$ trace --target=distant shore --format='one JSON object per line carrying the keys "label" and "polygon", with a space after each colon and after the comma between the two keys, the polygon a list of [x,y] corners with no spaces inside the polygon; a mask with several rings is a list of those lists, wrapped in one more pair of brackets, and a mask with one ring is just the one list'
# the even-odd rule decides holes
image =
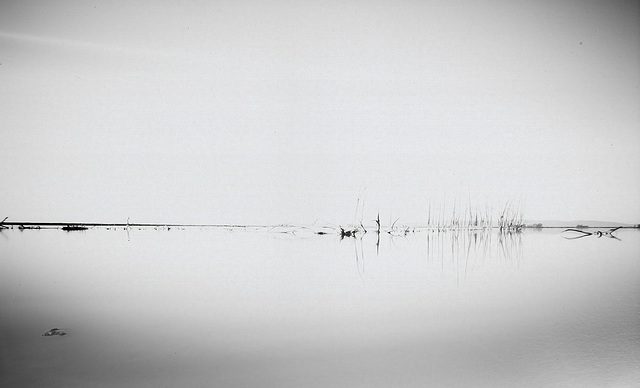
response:
{"label": "distant shore", "polygon": [[[49,229],[80,230],[92,228],[195,228],[226,228],[249,229],[276,228],[288,227],[292,228],[309,226],[286,224],[269,225],[247,224],[198,224],[176,223],[110,223],[88,222],[65,222],[5,221],[0,224],[0,230],[17,228],[22,229]],[[523,229],[551,229],[574,228],[582,229],[597,228],[609,228],[616,227],[628,229],[635,229],[640,228],[640,224],[632,224],[601,221],[593,221],[589,222],[579,221],[559,221],[535,222],[525,222],[521,227]],[[438,227],[416,223],[411,223],[407,226],[417,229],[435,229]],[[492,227],[478,228],[461,227],[457,229],[497,229],[499,226],[490,226]],[[442,229],[454,229],[446,227]]]}

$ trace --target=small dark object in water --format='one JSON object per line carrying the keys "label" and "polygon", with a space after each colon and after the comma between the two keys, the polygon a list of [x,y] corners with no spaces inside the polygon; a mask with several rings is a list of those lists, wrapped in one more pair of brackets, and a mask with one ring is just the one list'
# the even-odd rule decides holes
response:
{"label": "small dark object in water", "polygon": [[17,228],[20,230],[26,230],[37,229],[41,229],[41,227],[39,226],[27,226],[21,225]]}
{"label": "small dark object in water", "polygon": [[344,228],[340,227],[340,235],[341,239],[345,238],[346,237],[356,237],[357,230],[356,229],[350,230],[352,229],[345,230]]}
{"label": "small dark object in water", "polygon": [[67,334],[67,333],[57,328],[54,328],[42,334],[42,336],[63,336]]}
{"label": "small dark object in water", "polygon": [[67,231],[74,231],[85,230],[89,229],[85,226],[77,225],[67,225],[62,227],[62,230]]}

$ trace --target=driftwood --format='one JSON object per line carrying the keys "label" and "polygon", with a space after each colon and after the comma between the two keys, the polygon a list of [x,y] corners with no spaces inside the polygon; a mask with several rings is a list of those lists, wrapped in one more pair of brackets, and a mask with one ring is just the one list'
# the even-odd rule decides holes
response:
{"label": "driftwood", "polygon": [[583,238],[589,236],[596,236],[599,238],[603,236],[621,240],[612,234],[622,227],[616,227],[606,231],[602,231],[588,232],[583,230],[571,228],[565,230],[562,232],[576,232],[582,234],[574,237],[563,237],[566,239],[576,239]]}

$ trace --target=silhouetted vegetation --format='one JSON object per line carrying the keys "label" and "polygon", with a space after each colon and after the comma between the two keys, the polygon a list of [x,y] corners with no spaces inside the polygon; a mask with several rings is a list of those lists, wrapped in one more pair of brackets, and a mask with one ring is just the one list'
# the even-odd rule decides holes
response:
{"label": "silhouetted vegetation", "polygon": [[78,231],[87,230],[88,228],[88,227],[81,225],[65,225],[67,226],[63,226],[61,229],[65,231]]}

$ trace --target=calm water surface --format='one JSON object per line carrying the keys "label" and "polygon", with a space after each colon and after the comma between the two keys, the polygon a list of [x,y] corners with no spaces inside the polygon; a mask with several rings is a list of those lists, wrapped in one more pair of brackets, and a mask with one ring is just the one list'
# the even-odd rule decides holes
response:
{"label": "calm water surface", "polygon": [[[81,232],[4,230],[0,235],[0,386],[127,387],[265,387],[584,386],[637,386],[640,382],[640,231],[618,230],[618,239],[589,237],[576,240],[564,240],[559,230],[527,231],[517,235],[421,232],[401,237],[367,235],[361,240],[327,236],[208,229],[164,230],[116,230],[97,229]],[[67,336],[42,337],[42,333],[55,327],[66,330]]]}

